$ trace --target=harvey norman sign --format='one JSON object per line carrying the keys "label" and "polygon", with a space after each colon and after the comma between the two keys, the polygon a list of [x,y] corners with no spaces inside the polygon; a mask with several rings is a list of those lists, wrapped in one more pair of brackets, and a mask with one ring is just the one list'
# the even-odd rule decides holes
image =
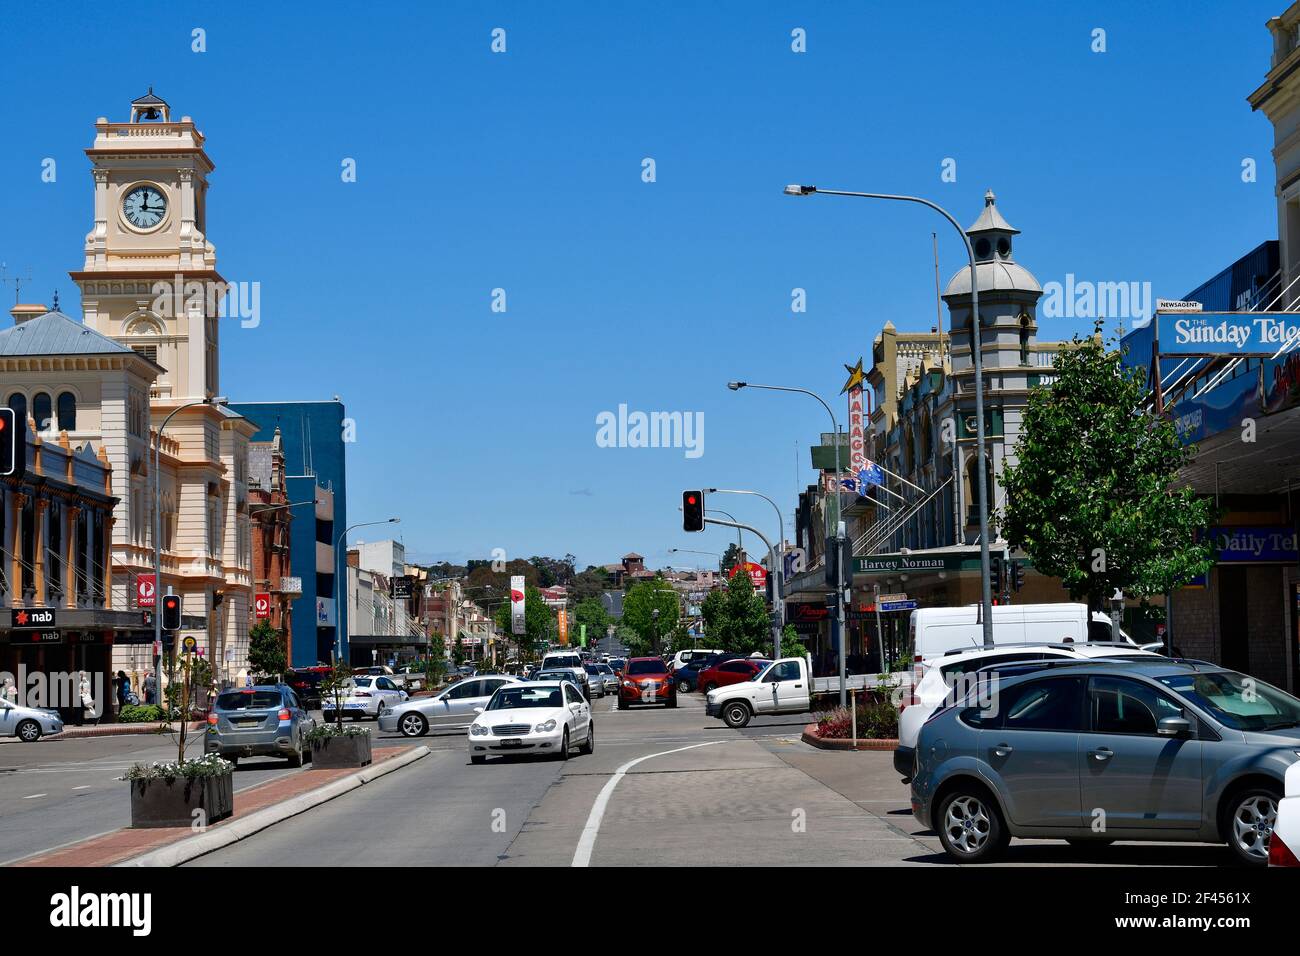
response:
{"label": "harvey norman sign", "polygon": [[1300,313],[1283,313],[1163,312],[1156,315],[1156,333],[1159,355],[1217,356],[1222,355],[1259,355],[1272,356],[1280,351],[1300,345]]}

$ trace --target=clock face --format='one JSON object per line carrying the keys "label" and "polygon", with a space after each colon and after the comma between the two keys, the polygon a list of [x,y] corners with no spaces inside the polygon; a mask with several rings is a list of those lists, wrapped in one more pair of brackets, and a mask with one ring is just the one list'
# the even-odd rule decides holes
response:
{"label": "clock face", "polygon": [[137,228],[148,229],[158,225],[164,217],[166,210],[166,200],[160,190],[152,186],[137,186],[127,193],[123,202],[123,211],[127,221]]}

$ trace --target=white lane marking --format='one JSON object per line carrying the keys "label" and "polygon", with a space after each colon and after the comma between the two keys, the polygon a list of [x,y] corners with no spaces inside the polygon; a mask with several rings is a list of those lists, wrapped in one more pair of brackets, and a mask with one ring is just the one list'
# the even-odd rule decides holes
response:
{"label": "white lane marking", "polygon": [[35,799],[47,796],[46,792],[28,795],[23,797],[23,799],[28,800]]}
{"label": "white lane marking", "polygon": [[90,789],[90,785],[81,785],[70,788],[75,791]]}
{"label": "white lane marking", "polygon": [[646,760],[698,748],[723,743],[727,741],[711,741],[645,755],[625,763],[619,767],[597,796],[577,845],[571,866],[576,867],[588,867],[603,816],[613,791],[619,782],[632,767]]}

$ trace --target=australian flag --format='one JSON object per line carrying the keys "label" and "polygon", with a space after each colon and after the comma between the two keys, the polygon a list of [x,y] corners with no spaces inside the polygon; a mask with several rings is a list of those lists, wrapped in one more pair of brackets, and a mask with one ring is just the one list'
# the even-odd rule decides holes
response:
{"label": "australian flag", "polygon": [[868,460],[865,467],[858,472],[858,479],[863,490],[872,485],[884,485],[884,474],[878,465],[872,461]]}

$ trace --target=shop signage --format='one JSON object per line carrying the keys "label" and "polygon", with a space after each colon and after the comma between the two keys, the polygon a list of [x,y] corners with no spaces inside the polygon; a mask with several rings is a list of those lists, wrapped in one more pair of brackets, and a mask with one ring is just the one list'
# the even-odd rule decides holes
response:
{"label": "shop signage", "polygon": [[881,612],[902,611],[906,611],[916,609],[918,605],[915,600],[899,600],[901,601],[880,602],[878,606]]}
{"label": "shop signage", "polygon": [[512,575],[510,581],[511,632],[515,635],[522,635],[526,633],[526,609],[525,580],[523,575]]}
{"label": "shop signage", "polygon": [[34,629],[55,627],[56,621],[56,611],[52,608],[11,608],[11,628],[18,629]]}
{"label": "shop signage", "polygon": [[29,644],[33,643],[46,644],[63,644],[63,634],[56,630],[39,630],[37,631],[24,631],[20,633],[11,635],[10,642],[17,644]]}
{"label": "shop signage", "polygon": [[1295,529],[1287,526],[1235,526],[1231,527],[1212,527],[1209,532],[1217,550],[1217,555],[1219,563],[1296,563],[1300,558],[1300,551],[1297,547],[1297,534]]}
{"label": "shop signage", "polygon": [[409,600],[412,595],[412,580],[408,577],[399,577],[393,579],[391,583],[391,597],[396,600]]}
{"label": "shop signage", "polygon": [[1200,312],[1190,313],[1156,314],[1159,355],[1217,356],[1222,355],[1260,355],[1272,357],[1300,342],[1300,317],[1293,313],[1263,313]]}
{"label": "shop signage", "polygon": [[[853,569],[855,574],[895,574],[905,572],[948,571],[961,571],[968,556],[958,553],[936,555],[900,554],[881,554],[854,558]],[[973,560],[978,561],[978,557],[972,556]]]}
{"label": "shop signage", "polygon": [[153,573],[139,575],[136,580],[136,587],[137,607],[142,608],[151,608],[155,606],[155,578]]}
{"label": "shop signage", "polygon": [[254,594],[254,603],[255,617],[259,620],[269,618],[271,609],[271,599],[269,593],[262,592]]}
{"label": "shop signage", "polygon": [[747,561],[742,565],[738,563],[732,567],[729,577],[734,578],[742,568],[749,573],[754,589],[759,592],[766,590],[767,572],[761,565]]}

